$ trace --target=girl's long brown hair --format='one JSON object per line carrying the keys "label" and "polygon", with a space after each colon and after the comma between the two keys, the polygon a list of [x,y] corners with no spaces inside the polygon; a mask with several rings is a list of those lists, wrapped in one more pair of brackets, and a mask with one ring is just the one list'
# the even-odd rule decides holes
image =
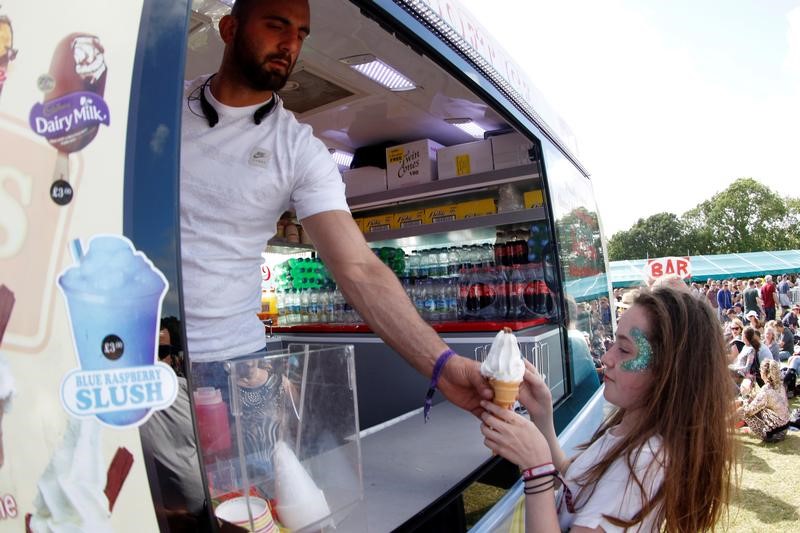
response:
{"label": "girl's long brown hair", "polygon": [[756,354],[759,352],[761,344],[759,332],[751,326],[747,326],[743,331],[743,338],[746,339],[753,349]]}
{"label": "girl's long brown hair", "polygon": [[[639,453],[651,437],[660,436],[662,444],[661,463],[652,466],[664,468],[663,482],[650,501],[642,501],[642,509],[630,520],[606,516],[616,526],[635,528],[655,508],[665,531],[693,533],[710,530],[726,511],[736,473],[736,446],[733,434],[733,388],[727,365],[727,355],[720,324],[710,305],[695,298],[688,290],[662,287],[651,292],[643,290],[633,304],[644,309],[649,318],[650,327],[646,334],[653,351],[651,371],[653,378],[652,390],[645,394],[645,406],[634,427],[597,463],[578,481],[583,490],[591,490],[616,459],[624,457],[631,472],[631,480],[638,485],[644,499],[648,493],[642,487],[644,476],[634,474]],[[589,444],[595,441],[607,430],[620,423],[625,413],[621,408],[611,413],[592,438]],[[584,500],[579,492],[577,502]]]}

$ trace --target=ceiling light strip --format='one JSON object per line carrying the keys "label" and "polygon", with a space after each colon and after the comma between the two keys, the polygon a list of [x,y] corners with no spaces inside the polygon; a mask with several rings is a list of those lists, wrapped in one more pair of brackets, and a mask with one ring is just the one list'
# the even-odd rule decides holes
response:
{"label": "ceiling light strip", "polygon": [[554,131],[546,122],[507,80],[453,28],[437,14],[434,10],[421,0],[392,0],[398,5],[437,35],[455,51],[469,62],[481,73],[502,93],[510,100],[513,105],[537,125],[547,136],[585,175],[589,175],[588,171]]}

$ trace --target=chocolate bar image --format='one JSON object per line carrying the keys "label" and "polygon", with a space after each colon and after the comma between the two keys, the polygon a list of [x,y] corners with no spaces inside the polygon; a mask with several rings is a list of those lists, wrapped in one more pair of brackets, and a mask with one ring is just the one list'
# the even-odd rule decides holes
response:
{"label": "chocolate bar image", "polygon": [[4,285],[0,285],[0,345],[1,345],[5,330],[10,319],[11,314],[15,301],[14,293]]}
{"label": "chocolate bar image", "polygon": [[129,473],[134,461],[133,455],[124,447],[119,447],[116,452],[108,469],[106,486],[104,490],[109,502],[109,512],[112,512],[123,485]]}

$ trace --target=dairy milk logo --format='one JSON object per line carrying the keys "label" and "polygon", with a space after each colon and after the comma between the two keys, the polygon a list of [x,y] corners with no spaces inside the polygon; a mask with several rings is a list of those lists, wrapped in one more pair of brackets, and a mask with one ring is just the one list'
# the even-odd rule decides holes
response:
{"label": "dairy milk logo", "polygon": [[101,422],[113,427],[128,427],[143,424],[154,410],[168,408],[176,398],[178,388],[177,377],[167,365],[156,361],[161,306],[167,287],[166,279],[141,252],[136,251],[129,240],[121,236],[103,235],[92,238],[87,254],[83,255],[79,241],[74,241],[73,254],[77,263],[58,276],[58,285],[65,299],[80,369],[71,370],[63,379],[61,385],[61,402],[69,413],[78,417],[96,416]]}
{"label": "dairy milk logo", "polygon": [[36,103],[31,110],[29,117],[29,125],[34,132],[50,140],[63,137],[72,133],[100,124],[110,125],[110,112],[106,103],[97,93],[85,92],[75,92],[54,100],[43,103]]}

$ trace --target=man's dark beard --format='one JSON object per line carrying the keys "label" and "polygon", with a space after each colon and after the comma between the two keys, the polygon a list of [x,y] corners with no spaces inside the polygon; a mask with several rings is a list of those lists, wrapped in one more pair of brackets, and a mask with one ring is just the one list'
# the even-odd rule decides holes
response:
{"label": "man's dark beard", "polygon": [[241,74],[252,90],[260,91],[279,91],[286,83],[291,72],[291,66],[285,74],[269,70],[265,64],[274,59],[279,59],[291,62],[291,58],[281,54],[273,54],[262,60],[254,56],[241,36],[237,34],[234,40],[233,53],[234,60]]}

